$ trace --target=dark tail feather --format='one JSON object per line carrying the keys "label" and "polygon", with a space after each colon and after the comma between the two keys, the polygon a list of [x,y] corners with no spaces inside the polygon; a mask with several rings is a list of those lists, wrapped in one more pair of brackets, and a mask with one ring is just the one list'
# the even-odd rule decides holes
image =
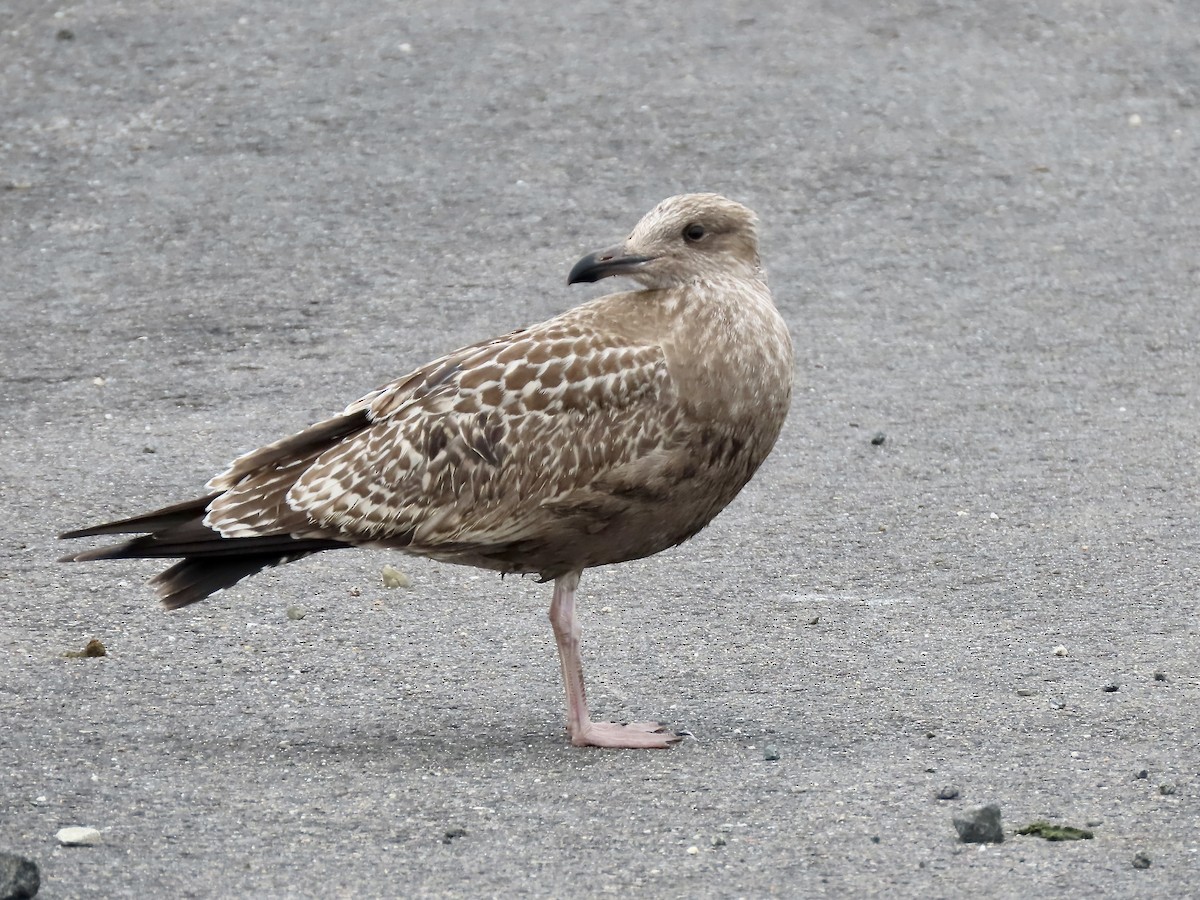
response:
{"label": "dark tail feather", "polygon": [[64,534],[65,538],[154,529],[150,533],[116,544],[65,556],[61,561],[86,561],[104,559],[154,558],[183,558],[179,562],[153,578],[150,582],[168,609],[175,609],[198,601],[266,568],[297,560],[314,553],[351,545],[331,539],[294,537],[286,533],[242,538],[225,538],[203,524],[202,517],[211,498],[203,498],[163,509],[149,514]]}
{"label": "dark tail feather", "polygon": [[169,610],[175,610],[202,600],[214,593],[229,587],[241,580],[264,569],[294,561],[319,551],[309,551],[286,555],[256,554],[219,559],[207,558],[203,559],[187,558],[170,567],[150,580],[149,584],[156,590],[164,607]]}
{"label": "dark tail feather", "polygon": [[201,521],[195,520],[116,544],[68,555],[60,560],[68,562],[109,559],[150,558],[217,558],[259,556],[266,557],[283,557],[297,553],[306,554],[350,545],[335,540],[315,538],[295,538],[287,533],[243,538],[226,538],[203,525]]}
{"label": "dark tail feather", "polygon": [[59,534],[60,539],[73,539],[108,534],[148,532],[162,531],[203,517],[207,507],[219,494],[214,494],[173,505],[148,513],[128,518]]}

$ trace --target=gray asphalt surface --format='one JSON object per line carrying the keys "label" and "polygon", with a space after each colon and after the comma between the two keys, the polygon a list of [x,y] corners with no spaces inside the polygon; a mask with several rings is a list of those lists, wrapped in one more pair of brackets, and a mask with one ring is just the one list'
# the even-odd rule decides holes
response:
{"label": "gray asphalt surface", "polygon": [[[0,3],[0,847],[38,861],[45,897],[697,896],[1184,897],[1200,894],[1200,638],[1197,634],[1200,284],[1200,7],[1180,2],[633,3],[476,3]],[[377,553],[334,553],[268,573],[183,613],[163,614],[144,585],[153,563],[58,565],[57,531],[192,496],[234,455],[323,417],[376,385],[460,344],[543,318],[615,284],[566,289],[564,276],[577,257],[616,241],[660,198],[697,188],[724,192],[759,211],[772,287],[798,342],[795,405],[777,451],[743,495],[702,536],[668,555],[586,574],[580,595],[591,702],[605,717],[662,717],[696,736],[670,753],[573,750],[566,744],[546,585]],[[1009,840],[983,848],[958,844],[950,816],[989,801],[1001,805]],[[1010,832],[1039,818],[1094,829],[1094,840],[1055,844]],[[67,824],[101,828],[100,847],[59,848],[53,834]],[[386,591],[379,578],[385,561],[411,575],[413,587]],[[109,648],[104,659],[64,659],[95,636]]]}

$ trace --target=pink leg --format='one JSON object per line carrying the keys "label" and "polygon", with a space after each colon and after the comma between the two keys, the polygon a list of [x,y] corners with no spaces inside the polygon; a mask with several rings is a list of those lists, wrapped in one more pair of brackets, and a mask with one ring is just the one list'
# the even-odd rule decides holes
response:
{"label": "pink leg", "polygon": [[572,744],[576,746],[594,746],[612,748],[641,748],[664,749],[681,740],[679,736],[667,730],[659,723],[597,723],[590,720],[585,693],[580,648],[580,627],[575,615],[575,593],[582,572],[570,572],[556,580],[549,616],[555,636],[565,685],[567,708],[567,728]]}

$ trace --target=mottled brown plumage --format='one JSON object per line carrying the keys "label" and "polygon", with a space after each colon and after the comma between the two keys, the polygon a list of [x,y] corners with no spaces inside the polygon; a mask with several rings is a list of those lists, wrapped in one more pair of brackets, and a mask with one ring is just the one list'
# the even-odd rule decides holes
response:
{"label": "mottled brown plumage", "polygon": [[574,743],[610,746],[667,746],[676,737],[651,726],[610,726],[587,719],[573,610],[574,588],[583,569],[655,554],[696,534],[739,492],[771,450],[790,402],[792,351],[787,329],[773,304],[759,265],[754,215],[741,205],[710,193],[671,197],[645,216],[623,245],[583,258],[571,273],[572,283],[622,274],[639,282],[643,289],[605,296],[537,325],[463,348],[367,395],[337,416],[242,457],[209,482],[206,497],[135,518],[69,533],[63,537],[147,531],[125,544],[68,557],[73,560],[137,557],[184,557],[152,581],[168,608],[186,605],[269,566],[341,546],[383,547],[508,573],[532,573],[557,582],[551,611],[568,688],[569,726]]}

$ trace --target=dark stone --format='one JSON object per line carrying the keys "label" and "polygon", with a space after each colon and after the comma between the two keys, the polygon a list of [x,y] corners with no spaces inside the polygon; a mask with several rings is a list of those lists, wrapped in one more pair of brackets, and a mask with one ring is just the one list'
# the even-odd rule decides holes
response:
{"label": "dark stone", "polygon": [[1135,776],[1136,779],[1148,779],[1149,773],[1147,769],[1142,769],[1137,772]]}
{"label": "dark stone", "polygon": [[465,837],[467,833],[466,829],[461,827],[454,827],[445,831],[442,840],[443,844],[450,844],[454,840],[458,838]]}
{"label": "dark stone", "polygon": [[1147,869],[1151,866],[1151,861],[1148,855],[1142,852],[1138,852],[1134,857],[1132,861],[1133,867],[1137,869]]}
{"label": "dark stone", "polygon": [[997,804],[989,804],[962,815],[953,817],[952,821],[961,841],[965,843],[1001,843],[1004,839],[1001,823],[1001,810]]}
{"label": "dark stone", "polygon": [[951,800],[959,798],[960,793],[959,789],[953,785],[945,785],[939,789],[936,795],[938,800]]}
{"label": "dark stone", "polygon": [[875,433],[871,439],[871,444],[875,446],[880,446],[884,444],[886,440],[886,436],[884,432],[880,431]]}
{"label": "dark stone", "polygon": [[56,39],[60,41],[70,41],[74,39],[75,35],[73,31],[67,28],[60,28],[56,33]]}
{"label": "dark stone", "polygon": [[35,896],[40,889],[40,874],[36,863],[26,858],[6,852],[0,852],[0,900],[26,900]]}
{"label": "dark stone", "polygon": [[1110,693],[1119,691],[1119,684],[1114,682],[1107,684],[1103,687],[1104,692],[1108,692]]}

